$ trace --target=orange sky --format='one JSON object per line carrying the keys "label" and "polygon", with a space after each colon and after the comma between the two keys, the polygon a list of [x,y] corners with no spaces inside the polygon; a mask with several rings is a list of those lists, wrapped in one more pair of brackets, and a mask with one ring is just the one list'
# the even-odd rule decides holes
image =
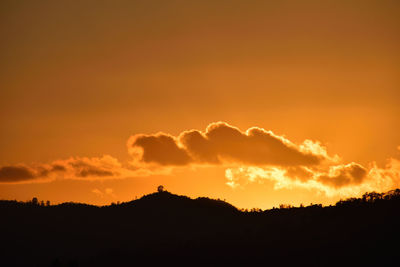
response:
{"label": "orange sky", "polygon": [[[154,191],[160,183],[173,193],[225,199],[238,207],[268,208],[284,203],[333,203],[342,197],[358,196],[362,190],[387,190],[400,186],[400,134],[400,3],[395,1],[280,1],[276,3],[265,1],[79,1],[1,1],[0,6],[0,164],[0,198],[26,200],[34,196],[54,202],[77,201],[98,204],[129,200]],[[284,137],[293,153],[310,154],[322,159],[307,167],[305,161],[275,160],[280,157],[290,159],[292,154],[285,154],[286,146],[271,149],[267,131],[272,131],[276,137]],[[172,143],[155,142],[132,154],[132,142],[127,148],[127,141],[142,134],[153,135],[162,131]],[[207,136],[206,127],[217,121],[225,122],[241,136],[237,141],[230,135],[221,134],[223,143]],[[192,129],[197,129],[207,142],[198,149],[189,148],[179,140],[179,134]],[[312,150],[306,153],[301,147],[305,140],[320,142],[325,157]],[[263,139],[257,140],[245,134],[250,127],[262,128]],[[186,164],[172,164],[161,159],[174,157],[177,148]],[[307,169],[311,174],[302,180],[288,171]],[[55,165],[63,166],[65,170],[53,171]],[[202,149],[208,147],[207,158]]]}

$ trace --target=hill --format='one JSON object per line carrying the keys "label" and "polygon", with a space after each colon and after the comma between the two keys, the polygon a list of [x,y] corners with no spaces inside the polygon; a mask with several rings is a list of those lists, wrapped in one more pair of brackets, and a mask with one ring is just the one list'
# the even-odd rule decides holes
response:
{"label": "hill", "polygon": [[130,202],[101,207],[76,203],[67,203],[49,206],[12,201],[0,201],[1,256],[0,266],[131,266],[154,265],[207,266],[247,266],[251,265],[290,266],[295,264],[299,266],[395,266],[400,245],[400,215],[400,189],[385,194],[367,193],[361,198],[354,198],[340,201],[334,206],[324,207],[320,205],[298,208],[285,208],[259,211],[244,212],[223,201],[206,198],[191,199],[185,196],[178,196],[165,191],[151,194]]}

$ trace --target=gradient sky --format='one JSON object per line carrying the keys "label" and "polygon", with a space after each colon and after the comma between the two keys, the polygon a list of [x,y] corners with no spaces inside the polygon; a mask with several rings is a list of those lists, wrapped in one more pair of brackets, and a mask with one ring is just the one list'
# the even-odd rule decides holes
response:
{"label": "gradient sky", "polygon": [[[379,191],[400,187],[400,48],[400,1],[163,1],[0,1],[0,198],[26,200],[36,197],[54,202],[75,201],[99,204],[129,200],[154,191],[159,184],[174,193],[225,199],[236,206],[268,208],[284,203],[333,203],[342,197],[358,196],[364,188]],[[223,145],[211,142],[213,157],[220,159],[217,163],[204,162],[193,156],[193,149],[184,148],[190,157],[189,164],[166,164],[157,159],[173,154],[167,146],[155,147],[161,154],[152,154],[148,147],[141,146],[142,154],[131,154],[132,143],[126,143],[143,134],[152,135],[162,132],[182,149],[179,134],[195,128],[205,135],[207,126],[219,120],[239,129],[243,140],[252,139],[245,134],[248,128],[259,127],[291,142],[291,147],[300,153],[304,140],[311,140],[327,153],[322,164],[312,165],[313,179],[322,184],[290,184],[279,188],[277,178],[265,177],[272,166],[288,172],[287,162],[279,167],[271,159],[275,156],[260,154],[268,160],[261,162],[235,156],[243,153],[242,147],[228,154]],[[318,186],[332,186],[331,180],[343,174],[350,182],[331,191]],[[346,176],[356,165],[366,173],[359,180]],[[237,186],[228,186],[227,171],[235,174],[235,181],[245,181]],[[379,172],[381,182],[362,187],[367,179],[376,179]],[[247,152],[253,153],[252,141],[243,141]],[[52,171],[55,165],[66,166],[63,174]],[[251,182],[244,173],[257,173]],[[312,149],[311,155],[321,155]],[[18,167],[19,173],[9,173]],[[236,149],[236,142],[228,144]],[[296,163],[295,168],[305,167]]]}

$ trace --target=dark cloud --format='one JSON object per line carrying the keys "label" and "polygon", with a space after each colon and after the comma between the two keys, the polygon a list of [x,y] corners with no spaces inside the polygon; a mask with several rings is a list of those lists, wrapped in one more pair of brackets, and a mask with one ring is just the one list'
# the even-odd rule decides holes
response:
{"label": "dark cloud", "polygon": [[44,164],[28,167],[21,165],[16,165],[4,166],[0,168],[0,183],[12,183],[27,182],[45,178],[49,179],[53,177],[80,178],[103,177],[114,177],[120,175],[122,168],[119,162],[115,159],[109,156],[104,156],[99,158],[71,158],[67,160],[59,160],[49,164]]}
{"label": "dark cloud", "polygon": [[318,181],[324,184],[337,188],[350,185],[356,185],[361,184],[367,175],[367,170],[362,166],[356,163],[350,163],[350,164],[333,167],[333,173],[326,175],[322,175],[318,177]]}
{"label": "dark cloud", "polygon": [[68,169],[64,166],[59,164],[54,164],[51,169],[51,171],[55,172],[60,171],[58,172],[63,172],[67,170]]}
{"label": "dark cloud", "polygon": [[210,124],[204,133],[197,130],[186,131],[180,134],[178,138],[166,134],[146,135],[136,135],[130,138],[129,146],[140,150],[140,161],[147,163],[156,163],[162,165],[185,165],[190,163],[207,164],[239,163],[248,165],[263,166],[267,165],[288,166],[296,166],[300,165],[305,166],[318,164],[325,159],[324,155],[312,151],[311,148],[307,150],[295,145],[285,138],[275,135],[271,132],[260,128],[253,127],[244,132],[223,122]]}
{"label": "dark cloud", "polygon": [[105,176],[112,176],[115,174],[111,171],[109,171],[96,168],[91,167],[79,171],[78,173],[77,171],[77,176],[80,177],[85,177],[94,176],[98,177]]}
{"label": "dark cloud", "polygon": [[32,179],[38,178],[37,174],[32,170],[30,168],[23,166],[5,166],[0,168],[0,182],[16,182],[30,180],[34,180]]}
{"label": "dark cloud", "polygon": [[148,163],[157,163],[161,165],[185,165],[191,162],[192,160],[185,150],[179,147],[174,137],[161,133],[155,135],[137,135],[131,138],[130,142],[131,146],[136,147],[141,149],[141,161]]}

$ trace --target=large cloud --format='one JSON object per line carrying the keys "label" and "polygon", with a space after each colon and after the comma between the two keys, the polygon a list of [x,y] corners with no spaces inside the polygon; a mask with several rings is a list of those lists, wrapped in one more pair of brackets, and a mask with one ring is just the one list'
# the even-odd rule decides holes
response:
{"label": "large cloud", "polygon": [[266,166],[274,165],[275,166],[304,166],[317,165],[329,158],[324,148],[317,143],[308,140],[297,146],[285,138],[274,134],[261,128],[253,127],[244,132],[223,122],[217,122],[209,125],[204,132],[196,130],[184,131],[177,137],[162,133],[151,135],[144,135],[140,134],[131,137],[128,142],[128,146],[132,154],[137,158],[139,162],[156,164],[164,166],[176,165],[201,164],[228,164],[235,163],[247,165]]}

